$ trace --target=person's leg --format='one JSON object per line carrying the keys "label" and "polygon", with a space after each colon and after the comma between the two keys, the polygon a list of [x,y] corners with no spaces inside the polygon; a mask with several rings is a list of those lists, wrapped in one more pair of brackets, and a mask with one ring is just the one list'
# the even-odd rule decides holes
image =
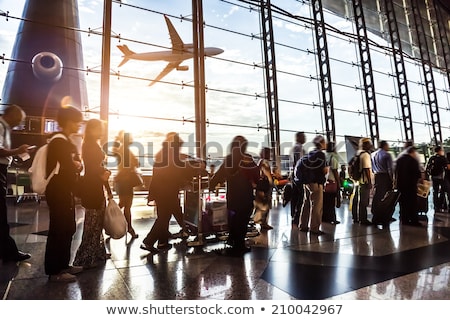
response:
{"label": "person's leg", "polygon": [[65,190],[63,185],[58,184],[54,184],[47,187],[46,198],[49,209],[49,228],[46,247],[45,258],[45,271],[47,275],[56,275],[62,272],[69,267],[71,249],[72,237],[75,232],[76,227],[75,220],[75,213],[73,200],[71,194]]}
{"label": "person's leg", "polygon": [[233,227],[234,227],[233,238],[234,243],[233,248],[237,250],[246,250],[245,239],[247,232],[247,228],[252,211],[252,207],[243,207],[237,209],[235,216]]}
{"label": "person's leg", "polygon": [[435,212],[439,212],[439,179],[432,178],[433,196],[433,203],[435,211]]}
{"label": "person's leg", "polygon": [[360,196],[359,209],[359,213],[360,223],[361,223],[365,224],[370,222],[367,217],[367,208],[369,204],[370,196],[370,185],[366,184],[360,186]]}
{"label": "person's leg", "polygon": [[445,198],[445,188],[444,181],[443,179],[439,179],[439,196],[438,200],[440,212],[447,209],[447,206]]}
{"label": "person's leg", "polygon": [[359,223],[360,221],[359,209],[360,197],[360,185],[355,185],[355,186],[352,204],[352,215],[353,223]]}
{"label": "person's leg", "polygon": [[131,209],[134,195],[131,193],[132,194],[126,193],[128,194],[123,194],[119,195],[121,205],[123,205],[123,209],[125,218],[127,222],[127,224],[128,232],[131,234],[132,238],[137,238],[138,236],[132,226],[132,224]]}
{"label": "person's leg", "polygon": [[311,211],[311,232],[316,233],[320,233],[320,225],[322,220],[323,206],[323,184],[313,183],[308,185],[312,193],[310,194],[312,206]]}
{"label": "person's leg", "polygon": [[300,190],[298,186],[294,183],[292,183],[292,194],[290,206],[291,211],[291,215],[292,225],[298,226],[299,222],[299,208],[300,194]]}
{"label": "person's leg", "polygon": [[309,225],[311,210],[311,205],[310,192],[311,192],[308,185],[305,185],[304,190],[304,194],[303,203],[300,215],[300,230],[303,231],[308,231],[309,229]]}
{"label": "person's leg", "polygon": [[18,249],[14,240],[10,235],[10,230],[7,218],[7,205],[6,201],[7,191],[7,165],[0,165],[0,259],[7,259],[12,258],[18,254]]}

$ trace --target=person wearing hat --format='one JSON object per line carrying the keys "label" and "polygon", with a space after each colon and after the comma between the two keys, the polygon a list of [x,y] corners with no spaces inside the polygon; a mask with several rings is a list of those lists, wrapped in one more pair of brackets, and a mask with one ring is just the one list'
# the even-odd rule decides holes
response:
{"label": "person wearing hat", "polygon": [[396,161],[395,173],[397,189],[399,190],[400,194],[399,200],[400,212],[400,221],[402,225],[422,226],[419,221],[418,217],[417,202],[417,185],[421,177],[421,173],[417,159],[416,147],[412,146],[406,149],[404,153],[399,156]]}
{"label": "person wearing hat", "polygon": [[49,277],[49,281],[54,282],[71,282],[76,281],[75,274],[79,273],[84,269],[80,266],[69,266],[71,255],[71,250],[72,238],[76,230],[74,194],[76,190],[77,175],[81,172],[82,168],[81,160],[78,157],[78,152],[76,146],[71,142],[70,137],[78,132],[83,119],[82,114],[77,108],[70,106],[59,109],[56,119],[61,130],[61,134],[66,137],[56,137],[50,141],[48,145],[47,164],[47,173],[51,172],[56,166],[58,162],[60,166],[58,173],[51,178],[46,188],[45,194],[49,212],[49,228],[46,246],[45,257],[45,272]]}
{"label": "person wearing hat", "polygon": [[[176,132],[170,132],[166,136],[161,149],[155,156],[155,162],[153,166],[153,174],[149,189],[148,201],[155,200],[157,209],[157,217],[150,231],[145,238],[140,248],[148,251],[152,254],[156,254],[160,252],[169,250],[172,246],[168,243],[169,237],[169,223],[172,215],[176,216],[181,214],[181,209],[179,195],[180,189],[184,186],[195,176],[206,173],[204,163],[200,162],[186,161],[188,157],[180,152],[183,144],[183,141]],[[184,224],[178,220],[177,218],[178,223]],[[157,248],[154,246],[158,242]]]}
{"label": "person wearing hat", "polygon": [[370,153],[373,147],[371,140],[368,138],[361,138],[359,141],[359,148],[356,154],[360,157],[359,163],[360,167],[355,169],[361,171],[361,176],[356,183],[355,192],[352,205],[352,214],[353,222],[363,225],[372,225],[371,221],[368,220],[367,209],[370,199],[370,194],[372,186],[373,177],[371,159]]}

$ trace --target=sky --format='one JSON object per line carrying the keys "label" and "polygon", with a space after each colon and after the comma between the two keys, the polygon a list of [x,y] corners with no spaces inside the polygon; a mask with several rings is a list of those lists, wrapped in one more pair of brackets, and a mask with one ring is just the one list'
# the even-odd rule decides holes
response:
{"label": "sky", "polygon": [[[193,147],[195,127],[190,121],[195,120],[193,88],[172,84],[193,83],[192,61],[185,61],[189,71],[173,71],[163,79],[166,83],[157,83],[149,88],[148,83],[165,67],[165,62],[130,61],[118,68],[123,56],[116,46],[123,43],[136,52],[147,52],[163,50],[171,46],[163,14],[167,14],[185,43],[192,43],[192,23],[179,17],[191,17],[191,1],[177,0],[128,0],[123,2],[148,9],[141,10],[113,3],[112,32],[121,39],[113,38],[111,44],[111,71],[121,73],[110,78],[110,112],[123,115],[111,115],[109,121],[110,135],[122,129],[132,133],[135,141],[141,142],[149,152],[158,150],[165,133],[176,130]],[[242,134],[251,142],[249,150],[256,155],[260,148],[267,145],[267,131],[256,127],[266,127],[268,123],[266,108],[263,70],[252,65],[262,65],[261,41],[254,39],[260,35],[259,14],[236,1],[203,0],[205,46],[222,48],[224,52],[216,58],[206,58],[205,65],[207,117],[210,124],[207,128],[208,154],[213,158],[226,154],[228,144],[235,135]],[[274,29],[277,75],[282,154],[288,153],[296,131],[305,131],[309,141],[325,129],[320,105],[321,93],[317,80],[317,65],[313,54],[314,42],[312,30],[293,20],[274,18]],[[343,38],[327,36],[331,61],[335,118],[338,143],[343,141],[344,135],[369,136],[367,120],[359,111],[363,111],[364,99],[361,90],[356,90],[361,80],[359,69],[351,64],[359,62],[355,44]],[[381,138],[394,142],[402,140],[402,129],[396,100],[394,78],[386,75],[392,71],[391,58],[383,53],[373,52],[375,88],[382,93],[377,98]],[[100,30],[102,25],[103,0],[78,0],[80,29]],[[423,88],[414,86],[410,91],[413,102],[413,116],[416,141],[429,142],[430,128],[424,124],[428,117],[426,108],[422,106]],[[82,33],[82,42],[85,67],[100,72],[101,58],[101,36]],[[0,17],[0,55],[10,56],[19,21]],[[88,71],[86,75],[89,104],[86,108],[95,112],[100,108],[100,74]],[[297,1],[275,1],[271,2],[299,16],[310,17],[310,7]],[[18,17],[22,15],[24,0],[0,0],[0,10],[9,12],[10,16]],[[325,21],[344,31],[354,32],[351,21],[326,13]],[[407,73],[420,79],[420,68],[408,62]],[[0,87],[2,87],[7,69],[7,62],[0,65]],[[441,115],[441,123],[449,126],[449,112]],[[444,77],[436,77],[437,87],[446,87]],[[441,103],[448,105],[448,94],[438,96]],[[373,40],[385,45],[382,39],[369,35]],[[444,138],[448,136],[450,129],[444,129]],[[185,152],[194,153],[191,147]]]}

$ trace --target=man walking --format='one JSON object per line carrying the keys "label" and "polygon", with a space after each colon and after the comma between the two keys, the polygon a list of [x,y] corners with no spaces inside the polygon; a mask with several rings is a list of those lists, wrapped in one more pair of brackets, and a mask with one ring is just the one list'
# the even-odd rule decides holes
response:
{"label": "man walking", "polygon": [[[293,190],[292,189],[291,208],[291,212],[292,226],[297,227],[299,223],[300,213],[303,204],[304,198],[304,190],[303,185],[296,185],[292,177],[291,181]],[[295,136],[296,142],[292,149],[290,157],[290,162],[291,172],[293,176],[295,166],[298,160],[302,158],[304,154],[303,146],[306,141],[306,137],[304,132],[297,132]]]}
{"label": "man walking", "polygon": [[370,193],[372,186],[372,173],[370,151],[372,148],[372,141],[368,138],[361,138],[359,141],[359,149],[356,154],[359,158],[359,162],[357,168],[352,168],[352,170],[358,170],[360,176],[357,182],[352,205],[352,214],[353,222],[363,225],[371,225],[371,223],[367,217],[367,208],[369,204],[370,197]]}
{"label": "man walking", "polygon": [[313,142],[315,146],[314,150],[308,153],[307,160],[303,159],[301,160],[307,162],[303,164],[309,172],[307,181],[304,181],[306,190],[310,193],[309,199],[305,199],[301,215],[300,231],[305,232],[309,231],[313,234],[318,235],[322,235],[325,233],[319,229],[322,221],[323,207],[323,190],[326,179],[325,177],[328,172],[328,166],[327,166],[325,153],[322,151],[326,149],[326,139],[320,135],[314,138]]}
{"label": "man walking", "polygon": [[433,189],[433,201],[435,212],[441,212],[447,210],[447,206],[445,198],[445,187],[444,180],[445,170],[448,164],[447,158],[444,155],[444,151],[442,147],[438,146],[435,149],[435,155],[431,156],[427,164],[426,169],[427,174],[431,177]]}
{"label": "man walking", "polygon": [[[374,192],[372,203],[372,209],[376,208],[380,205],[381,201],[387,192],[392,189],[393,185],[393,161],[391,156],[388,151],[389,149],[389,144],[384,140],[380,141],[378,150],[371,155],[372,166],[372,170],[374,174],[375,179]],[[376,210],[372,210],[373,217],[371,222],[375,224],[379,223],[381,218],[376,215]]]}
{"label": "man walking", "polygon": [[421,226],[418,218],[417,201],[417,183],[421,177],[421,173],[419,169],[419,164],[417,160],[416,148],[412,146],[407,148],[405,153],[403,153],[397,158],[395,172],[397,187],[400,193],[399,201],[400,211],[400,221],[402,225]]}

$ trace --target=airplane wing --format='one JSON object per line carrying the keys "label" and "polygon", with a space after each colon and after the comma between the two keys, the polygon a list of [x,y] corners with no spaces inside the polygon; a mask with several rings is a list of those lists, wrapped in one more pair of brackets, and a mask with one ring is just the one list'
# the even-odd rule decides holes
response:
{"label": "airplane wing", "polygon": [[176,53],[180,53],[182,52],[184,48],[184,44],[176,30],[171,22],[167,16],[164,16],[168,28],[169,34],[172,44],[172,52]]}
{"label": "airplane wing", "polygon": [[161,72],[149,85],[150,86],[151,86],[160,80],[173,70],[177,68],[181,62],[181,61],[177,62],[172,62],[167,65]]}

